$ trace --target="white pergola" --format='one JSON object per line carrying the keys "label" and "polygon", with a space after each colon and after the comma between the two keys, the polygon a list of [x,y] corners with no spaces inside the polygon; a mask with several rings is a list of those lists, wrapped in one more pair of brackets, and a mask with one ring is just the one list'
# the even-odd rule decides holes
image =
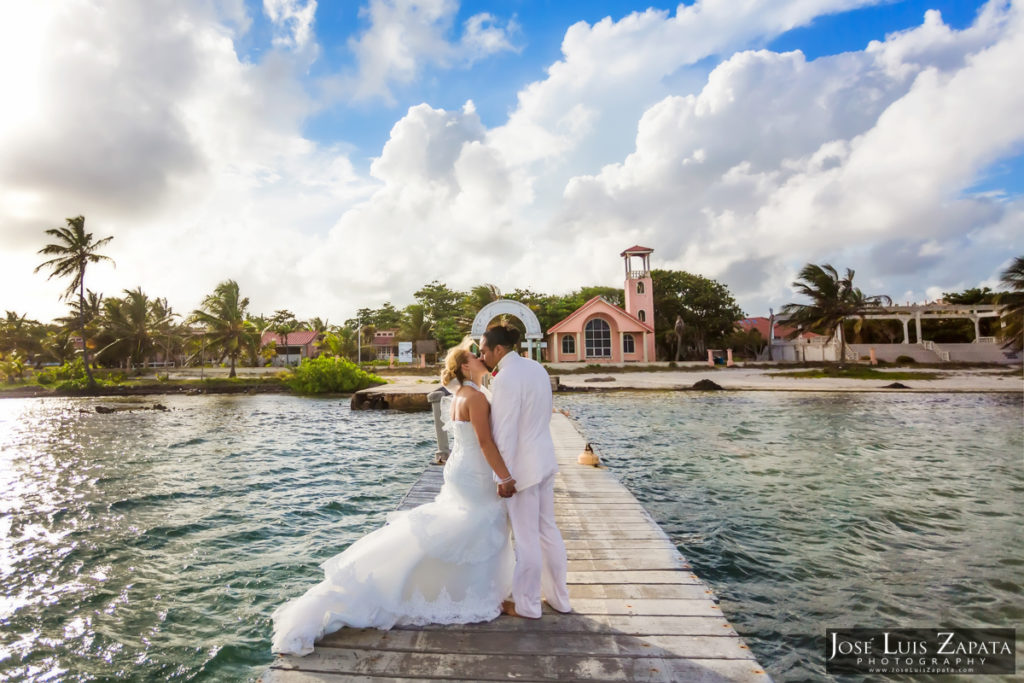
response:
{"label": "white pergola", "polygon": [[915,323],[916,341],[919,344],[923,342],[922,336],[921,323],[923,319],[970,319],[974,322],[975,343],[989,340],[980,336],[980,318],[991,317],[1000,317],[1002,312],[1002,306],[992,304],[980,305],[926,304],[924,305],[896,306],[884,307],[875,312],[866,314],[862,317],[869,319],[894,319],[902,322],[904,337],[902,343],[909,344],[909,324],[912,319]]}

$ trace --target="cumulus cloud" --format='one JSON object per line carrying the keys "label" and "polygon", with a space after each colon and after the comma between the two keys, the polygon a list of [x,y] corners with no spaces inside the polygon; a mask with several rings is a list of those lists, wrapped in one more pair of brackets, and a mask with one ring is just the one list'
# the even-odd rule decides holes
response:
{"label": "cumulus cloud", "polygon": [[[34,3],[11,22],[0,22],[5,38],[29,34],[28,40],[0,41],[3,63],[20,65],[3,73],[24,79],[11,87],[12,103],[0,112],[0,233],[3,243],[4,306],[58,314],[57,285],[42,285],[24,303],[25,289],[13,283],[42,282],[31,274],[44,229],[62,224],[65,217],[83,214],[96,235],[116,235],[108,251],[118,262],[117,272],[98,267],[89,285],[110,294],[142,283],[153,294],[169,296],[181,307],[191,307],[221,279],[251,274],[266,281],[259,291],[271,305],[286,305],[274,297],[282,279],[275,267],[292,268],[312,244],[318,227],[324,232],[353,201],[367,195],[369,180],[356,174],[344,149],[319,147],[300,134],[302,122],[316,106],[297,79],[305,63],[285,52],[271,52],[259,64],[240,60],[233,44],[252,23],[241,4],[193,2],[154,5],[121,0],[103,3]],[[274,250],[276,263],[267,264],[268,249]]]}
{"label": "cumulus cloud", "polygon": [[[284,40],[254,63],[239,57],[235,47],[252,23],[240,2],[211,6],[198,0],[155,6],[108,0],[104,12],[89,4],[33,4],[13,29],[0,21],[0,56],[24,66],[6,76],[19,104],[0,109],[0,270],[9,276],[0,308],[44,310],[58,286],[26,304],[20,283],[30,278],[41,229],[83,212],[97,234],[115,234],[116,274],[97,270],[95,286],[109,293],[139,284],[188,311],[225,276],[237,278],[259,311],[284,308],[341,321],[359,307],[409,303],[413,291],[436,277],[459,289],[485,282],[552,292],[621,281],[620,250],[636,242],[654,248],[655,267],[682,268],[724,281],[751,315],[792,300],[787,286],[807,260],[854,268],[865,292],[914,299],[991,279],[1022,244],[1024,205],[1020,197],[968,191],[985,168],[1024,145],[1021,81],[1024,29],[1019,5],[992,0],[969,28],[956,31],[930,12],[919,25],[848,53],[809,60],[800,52],[776,53],[760,48],[775,35],[820,16],[869,3],[848,0],[821,3],[703,0],[666,12],[653,10],[568,28],[561,57],[542,79],[522,89],[506,122],[488,129],[471,105],[449,112],[426,103],[409,106],[366,171],[356,170],[344,146],[324,146],[302,135],[304,122],[321,107],[303,85],[316,41],[311,2],[267,0],[263,8]],[[353,40],[362,97],[389,97],[393,85],[417,77],[422,64],[452,67],[510,47],[514,27],[478,13],[453,36],[457,4],[443,0],[371,0],[364,11],[371,26]],[[724,57],[709,71],[707,59]]]}
{"label": "cumulus cloud", "polygon": [[[738,53],[714,69],[700,94],[668,97],[646,110],[638,127],[635,151],[622,162],[608,165],[598,174],[574,177],[566,187],[563,217],[573,229],[612,234],[623,224],[641,223],[661,246],[660,259],[714,276],[733,275],[746,264],[764,273],[759,282],[733,281],[734,290],[748,301],[783,303],[789,295],[786,285],[801,261],[831,259],[845,264],[871,257],[862,247],[896,240],[904,257],[898,267],[893,252],[878,260],[879,273],[901,273],[922,291],[951,264],[947,251],[977,255],[971,234],[1000,223],[1017,208],[988,198],[962,196],[982,170],[1024,140],[1024,121],[1019,117],[1024,95],[1006,84],[1020,80],[1024,33],[1019,9],[992,2],[969,30],[955,31],[942,24],[938,12],[928,12],[922,26],[871,44],[866,50],[807,62],[800,52],[781,54],[763,51]],[[858,271],[873,275],[870,261]],[[766,257],[776,266],[765,270]]]}
{"label": "cumulus cloud", "polygon": [[513,20],[503,24],[491,13],[479,13],[465,20],[461,37],[454,41],[450,40],[459,6],[458,0],[370,0],[368,6],[360,10],[360,14],[369,20],[370,26],[358,36],[350,39],[349,46],[355,55],[359,73],[344,85],[358,99],[382,98],[392,102],[391,85],[410,83],[427,66],[448,68],[469,65],[477,60],[498,52],[514,50],[510,37],[518,28]]}
{"label": "cumulus cloud", "polygon": [[304,3],[299,0],[264,0],[264,11],[275,26],[276,34],[272,42],[276,46],[299,50],[309,45],[313,37],[313,26],[317,4],[316,0],[308,0]]}

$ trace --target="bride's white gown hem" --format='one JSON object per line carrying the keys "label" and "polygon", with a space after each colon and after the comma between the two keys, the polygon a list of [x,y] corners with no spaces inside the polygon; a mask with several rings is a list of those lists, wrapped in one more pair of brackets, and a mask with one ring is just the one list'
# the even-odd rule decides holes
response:
{"label": "bride's white gown hem", "polygon": [[510,593],[514,561],[505,504],[496,492],[491,472],[469,421],[453,421],[454,446],[444,470],[445,482],[435,501],[404,512],[391,513],[388,524],[356,541],[348,549],[323,563],[325,579],[301,596],[277,608],[273,614],[274,628],[272,649],[274,653],[304,655],[313,651],[314,641],[343,627],[390,629],[397,625],[449,624],[488,621],[500,615],[500,604]]}

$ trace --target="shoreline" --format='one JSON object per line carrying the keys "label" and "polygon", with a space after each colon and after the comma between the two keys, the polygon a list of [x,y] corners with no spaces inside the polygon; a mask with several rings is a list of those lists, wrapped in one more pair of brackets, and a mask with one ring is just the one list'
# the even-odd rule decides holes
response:
{"label": "shoreline", "polygon": [[[757,391],[925,393],[985,393],[1024,394],[1024,372],[1019,368],[958,368],[946,370],[938,368],[877,368],[881,374],[899,373],[897,381],[904,386],[890,388],[888,379],[865,379],[841,377],[785,377],[780,374],[805,368],[783,366],[769,367],[689,367],[682,369],[655,368],[648,370],[631,367],[587,368],[590,372],[559,372],[563,367],[549,367],[548,371],[558,382],[558,393],[603,393],[623,391]],[[253,372],[250,376],[234,380],[216,376],[201,381],[197,378],[183,377],[160,382],[146,380],[135,385],[130,384],[100,387],[94,392],[76,391],[60,391],[32,384],[0,390],[0,398],[95,397],[162,395],[246,394],[292,394],[290,388],[280,379]],[[382,374],[387,383],[373,388],[380,392],[394,395],[426,393],[440,386],[437,375],[431,372],[423,374]],[[694,388],[694,383],[711,381],[721,389]],[[914,379],[913,374],[932,375],[927,379]],[[349,393],[331,396],[353,396]]]}

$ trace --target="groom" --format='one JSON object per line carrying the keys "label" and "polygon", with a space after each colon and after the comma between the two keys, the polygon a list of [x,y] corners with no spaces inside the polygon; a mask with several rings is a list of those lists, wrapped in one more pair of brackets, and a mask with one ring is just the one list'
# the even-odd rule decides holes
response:
{"label": "groom", "polygon": [[480,347],[482,362],[496,374],[491,384],[492,395],[491,417],[494,440],[514,480],[499,486],[499,494],[507,498],[507,507],[515,541],[516,562],[513,579],[512,602],[502,605],[505,613],[528,618],[540,618],[542,595],[553,609],[563,613],[571,610],[566,582],[567,562],[565,545],[554,519],[553,480],[558,468],[550,432],[552,396],[548,374],[539,363],[519,356],[514,350],[519,338],[519,331],[509,326],[495,326],[485,331]]}

